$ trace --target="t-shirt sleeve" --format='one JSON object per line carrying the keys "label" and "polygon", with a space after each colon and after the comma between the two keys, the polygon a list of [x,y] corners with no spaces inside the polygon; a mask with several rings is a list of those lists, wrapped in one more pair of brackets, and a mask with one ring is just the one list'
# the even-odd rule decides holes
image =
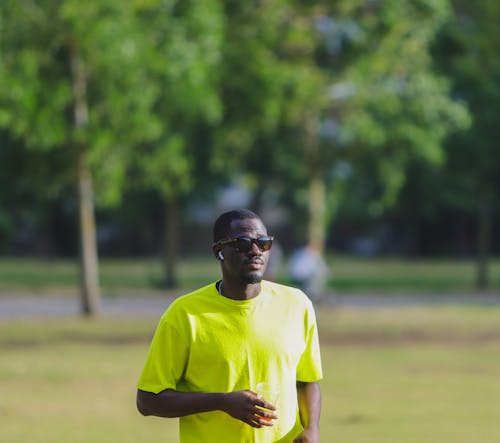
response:
{"label": "t-shirt sleeve", "polygon": [[159,323],[153,338],[143,370],[138,383],[138,388],[142,390],[154,393],[158,393],[166,389],[176,389],[183,376],[189,351],[186,338],[186,334],[181,331],[175,320],[176,316],[174,313],[167,311],[162,318]]}
{"label": "t-shirt sleeve", "polygon": [[298,363],[296,378],[298,381],[309,382],[317,381],[322,379],[322,368],[318,333],[316,319],[313,306],[309,303],[306,313],[306,317],[304,321],[305,325],[305,340],[306,344],[305,349]]}

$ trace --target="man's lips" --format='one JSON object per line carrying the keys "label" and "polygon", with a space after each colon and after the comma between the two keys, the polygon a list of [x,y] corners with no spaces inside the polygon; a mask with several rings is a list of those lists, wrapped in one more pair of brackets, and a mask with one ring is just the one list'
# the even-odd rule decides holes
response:
{"label": "man's lips", "polygon": [[264,263],[262,260],[258,259],[256,260],[249,260],[244,263],[249,267],[253,269],[257,269],[261,267]]}

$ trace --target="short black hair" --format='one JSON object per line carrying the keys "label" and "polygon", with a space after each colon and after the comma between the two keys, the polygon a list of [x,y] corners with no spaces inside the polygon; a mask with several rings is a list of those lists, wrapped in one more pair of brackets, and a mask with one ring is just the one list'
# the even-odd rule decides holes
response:
{"label": "short black hair", "polygon": [[252,211],[247,209],[239,209],[235,210],[232,210],[221,214],[217,219],[214,224],[213,231],[213,242],[215,243],[221,240],[226,239],[229,237],[231,229],[230,225],[234,220],[261,219],[258,215]]}

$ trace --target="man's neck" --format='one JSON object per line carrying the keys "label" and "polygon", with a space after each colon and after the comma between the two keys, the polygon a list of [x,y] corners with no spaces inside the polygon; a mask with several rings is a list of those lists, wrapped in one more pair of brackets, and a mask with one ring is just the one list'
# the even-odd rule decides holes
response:
{"label": "man's neck", "polygon": [[248,300],[256,297],[260,293],[261,289],[261,283],[245,284],[247,283],[239,283],[237,284],[222,280],[218,287],[219,293],[223,296],[231,299],[238,300]]}

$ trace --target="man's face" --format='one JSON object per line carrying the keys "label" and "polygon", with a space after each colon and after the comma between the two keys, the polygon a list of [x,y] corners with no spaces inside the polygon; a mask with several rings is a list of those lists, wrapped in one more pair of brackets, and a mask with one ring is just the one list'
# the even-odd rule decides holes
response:
{"label": "man's face", "polygon": [[[225,245],[222,249],[224,255],[223,268],[225,278],[238,279],[248,284],[258,283],[262,280],[268,261],[269,255],[269,251],[263,251],[253,242],[252,246],[248,252],[238,251],[231,245]],[[231,229],[230,238],[247,237],[254,239],[267,236],[267,231],[264,225],[260,219],[246,219],[244,220],[234,220],[231,224]]]}

